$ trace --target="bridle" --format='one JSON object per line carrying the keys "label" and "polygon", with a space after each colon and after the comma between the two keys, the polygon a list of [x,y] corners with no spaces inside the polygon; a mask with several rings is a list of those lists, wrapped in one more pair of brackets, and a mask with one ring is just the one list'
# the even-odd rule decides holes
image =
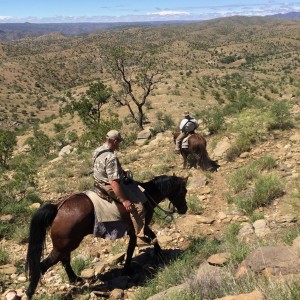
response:
{"label": "bridle", "polygon": [[[171,218],[171,221],[174,221],[174,217],[173,215],[175,212],[176,211],[174,203],[169,199],[169,210],[166,210],[161,207],[158,203],[156,203],[152,196],[145,190],[144,192],[149,200],[149,203],[155,214],[156,213],[159,217],[160,215],[155,211],[155,207],[156,207],[166,215],[161,219],[165,219],[169,217]],[[179,194],[178,192],[177,197],[182,195],[183,196],[185,197],[186,196],[181,194],[186,194],[186,191],[182,191],[184,186],[183,185],[181,182]],[[181,210],[179,209],[177,208],[177,210]],[[172,205],[172,209],[171,207]]]}
{"label": "bridle", "polygon": [[174,217],[173,215],[175,212],[175,208],[174,206],[170,200],[169,204],[169,208],[173,205],[173,208],[169,210],[167,210],[163,209],[160,205],[156,203],[152,196],[147,192],[145,191],[146,196],[149,200],[149,203],[151,207],[152,208],[154,213],[158,215],[160,218],[160,215],[155,211],[155,207],[156,207],[166,215],[161,219],[165,219],[169,217],[171,218],[171,221],[174,221]]}

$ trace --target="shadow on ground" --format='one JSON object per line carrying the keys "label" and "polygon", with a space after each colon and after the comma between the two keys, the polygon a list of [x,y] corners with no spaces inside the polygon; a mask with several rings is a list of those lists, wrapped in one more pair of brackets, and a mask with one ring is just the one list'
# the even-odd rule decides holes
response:
{"label": "shadow on ground", "polygon": [[121,289],[125,290],[128,288],[143,286],[145,282],[154,277],[156,273],[163,269],[178,257],[183,251],[179,249],[174,249],[162,250],[162,256],[153,255],[153,248],[147,247],[148,248],[141,249],[139,254],[132,259],[131,270],[130,274],[124,274],[122,265],[113,267],[108,271],[89,280],[82,286],[73,286],[64,299],[71,299],[72,295],[79,293],[81,294],[85,292],[94,292],[98,296],[106,298],[110,298],[110,292],[115,289]]}

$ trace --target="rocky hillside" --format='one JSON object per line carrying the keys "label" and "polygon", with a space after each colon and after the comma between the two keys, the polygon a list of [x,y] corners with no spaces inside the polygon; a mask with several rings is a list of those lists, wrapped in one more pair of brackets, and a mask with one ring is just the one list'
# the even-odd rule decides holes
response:
{"label": "rocky hillside", "polygon": [[99,80],[114,88],[114,80],[106,71],[105,56],[113,45],[123,46],[137,51],[155,49],[164,68],[164,80],[158,84],[149,99],[153,104],[153,108],[157,110],[171,102],[175,104],[170,107],[172,115],[179,117],[178,109],[193,107],[201,109],[206,106],[224,102],[226,97],[227,89],[242,86],[258,97],[266,99],[280,98],[286,95],[295,95],[299,78],[299,20],[284,20],[261,18],[232,17],[188,24],[169,24],[158,26],[147,26],[123,27],[82,36],[66,36],[56,32],[34,38],[27,38],[12,42],[0,44],[1,63],[0,68],[0,109],[2,113],[0,117],[1,126],[10,128],[14,126],[19,128],[21,124],[30,124],[56,115],[67,99],[66,94],[80,95],[89,82]]}
{"label": "rocky hillside", "polygon": [[[4,300],[24,298],[28,281],[24,270],[27,245],[27,232],[30,215],[45,201],[57,202],[66,195],[92,188],[91,165],[92,149],[80,144],[80,137],[91,129],[75,114],[61,113],[67,102],[67,93],[79,98],[86,92],[89,81],[101,79],[106,83],[113,82],[106,72],[101,60],[108,44],[130,45],[137,41],[136,49],[157,45],[160,57],[168,66],[164,80],[158,84],[147,100],[145,130],[141,132],[129,119],[127,109],[108,102],[103,107],[103,116],[109,120],[115,117],[124,123],[122,129],[128,140],[133,139],[130,133],[137,133],[137,140],[124,146],[118,154],[124,168],[129,168],[137,181],[146,181],[163,174],[182,176],[189,176],[187,190],[188,213],[184,215],[175,214],[173,220],[165,219],[158,209],[152,226],[163,249],[164,257],[156,257],[151,246],[139,245],[135,251],[133,264],[134,276],[124,276],[122,270],[128,237],[113,242],[88,236],[73,253],[72,260],[75,271],[85,279],[83,287],[69,284],[61,265],[56,265],[45,274],[37,289],[34,299],[187,299],[264,299],[269,300],[298,299],[300,266],[299,234],[300,162],[299,21],[233,17],[192,24],[120,29],[87,36],[68,37],[55,33],[45,36],[0,45],[1,63],[0,88],[1,124],[3,128],[19,128],[16,146],[8,168],[1,169],[0,188],[0,291]],[[174,154],[172,131],[179,123],[183,110],[188,110],[200,120],[199,132],[207,139],[209,156],[218,161],[220,167],[216,173],[194,168],[182,169],[182,156]],[[38,132],[39,143],[30,145],[26,141]],[[51,241],[47,235],[45,256],[51,251]],[[40,154],[51,142],[54,146],[50,153]],[[167,210],[167,201],[161,205]],[[223,298],[230,295],[234,298]]]}
{"label": "rocky hillside", "polygon": [[[225,154],[232,137],[223,137],[212,149],[212,140],[208,136],[208,149],[211,157],[218,160],[221,166],[216,173],[208,173],[198,169],[182,170],[182,158],[173,154],[173,144],[171,132],[161,133],[142,146],[134,146],[120,152],[120,157],[124,167],[129,167],[140,179],[167,173],[175,173],[179,176],[189,176],[187,201],[192,205],[185,216],[175,216],[174,221],[152,224],[159,242],[165,251],[166,256],[163,261],[153,257],[150,246],[139,246],[135,252],[134,265],[136,273],[134,277],[125,277],[120,273],[125,253],[127,238],[112,242],[88,236],[74,253],[73,259],[81,258],[90,262],[88,267],[81,272],[86,281],[85,286],[80,288],[68,284],[61,266],[57,265],[47,272],[37,290],[37,295],[68,295],[74,299],[81,299],[88,289],[91,294],[84,299],[133,299],[136,291],[142,289],[147,278],[153,276],[168,261],[174,259],[178,254],[188,249],[192,238],[205,238],[222,240],[226,228],[232,224],[240,224],[239,238],[247,243],[253,250],[266,243],[275,247],[272,255],[276,256],[276,251],[286,251],[283,237],[297,229],[299,235],[299,186],[300,146],[299,123],[295,128],[288,131],[275,131],[249,151],[243,153],[233,163],[227,160]],[[242,212],[233,204],[228,202],[226,196],[230,191],[229,178],[236,171],[263,157],[272,157],[276,162],[274,170],[283,185],[284,193],[273,200],[269,205],[259,208],[256,212],[260,217],[254,222],[248,215]],[[76,151],[49,162],[39,173],[39,192],[45,200],[57,201],[67,191],[55,191],[53,188],[59,178],[48,174],[64,165],[72,166],[73,170],[65,169],[65,173],[76,172],[76,169],[81,168]],[[1,266],[0,270],[6,293],[7,300],[10,291],[22,296],[27,283],[23,269],[13,264]],[[260,265],[257,272],[265,271],[278,274],[300,274],[299,253],[295,252],[297,259],[291,262],[294,256],[278,262],[276,257],[276,263],[258,261],[254,262]],[[26,244],[17,245],[3,239],[0,244],[8,249],[14,261],[23,260],[26,252]],[[208,263],[219,271],[226,263],[229,257],[219,252],[219,256],[208,258]],[[295,104],[291,112],[295,116],[300,114],[300,106]],[[46,253],[51,250],[51,241],[47,240]],[[66,175],[61,173],[62,179]]]}

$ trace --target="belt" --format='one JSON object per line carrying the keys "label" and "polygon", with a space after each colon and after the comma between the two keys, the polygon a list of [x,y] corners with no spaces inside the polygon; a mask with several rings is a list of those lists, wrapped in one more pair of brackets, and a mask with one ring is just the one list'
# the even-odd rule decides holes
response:
{"label": "belt", "polygon": [[102,180],[94,177],[95,182],[96,182],[102,185],[109,185],[109,183]]}
{"label": "belt", "polygon": [[97,194],[99,197],[104,199],[110,202],[114,201],[113,200],[113,198],[108,195],[107,191],[103,188],[102,188],[100,183],[96,181],[95,181],[94,185],[94,189]]}

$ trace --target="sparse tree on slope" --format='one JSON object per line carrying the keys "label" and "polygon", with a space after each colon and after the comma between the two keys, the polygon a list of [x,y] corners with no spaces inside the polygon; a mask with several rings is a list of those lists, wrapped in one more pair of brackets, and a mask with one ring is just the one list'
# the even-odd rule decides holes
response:
{"label": "sparse tree on slope", "polygon": [[111,96],[111,90],[105,86],[102,82],[98,82],[89,84],[89,88],[84,96],[78,101],[74,100],[72,101],[73,109],[78,112],[80,118],[81,118],[85,125],[89,126],[92,125],[99,125],[101,118],[101,110],[103,105],[108,101]]}
{"label": "sparse tree on slope", "polygon": [[118,84],[119,90],[111,95],[113,100],[120,105],[127,107],[133,120],[139,127],[142,131],[145,115],[144,110],[144,106],[148,98],[148,97],[155,87],[157,83],[161,82],[162,78],[163,64],[158,58],[156,53],[152,50],[145,52],[130,51],[120,47],[114,47],[109,53],[109,55],[106,59],[109,71]]}
{"label": "sparse tree on slope", "polygon": [[0,166],[5,167],[7,167],[7,162],[8,160],[11,156],[13,152],[13,150],[17,143],[16,136],[14,132],[4,130],[0,130]]}

